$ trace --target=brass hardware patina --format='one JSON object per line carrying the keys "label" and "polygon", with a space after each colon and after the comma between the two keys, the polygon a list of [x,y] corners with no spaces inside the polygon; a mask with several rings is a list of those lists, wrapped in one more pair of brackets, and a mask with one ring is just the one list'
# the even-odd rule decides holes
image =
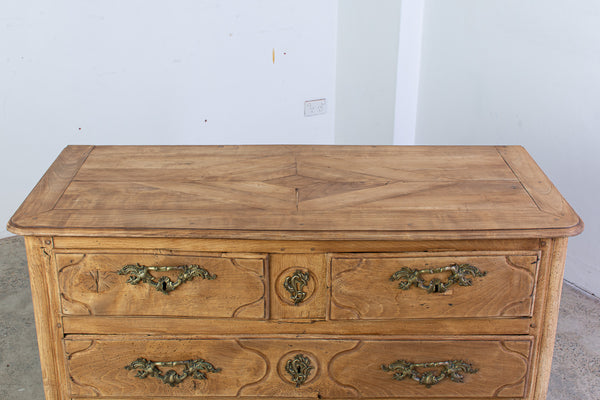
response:
{"label": "brass hardware patina", "polygon": [[297,354],[294,358],[287,361],[285,369],[291,376],[292,381],[296,384],[296,387],[298,387],[305,383],[309,376],[311,371],[314,367],[310,366],[311,362],[309,358],[301,354]]}
{"label": "brass hardware patina", "polygon": [[[407,377],[411,378],[420,384],[424,385],[428,388],[438,383],[447,377],[452,381],[462,383],[464,378],[463,373],[476,373],[479,369],[474,369],[472,365],[460,360],[454,360],[437,362],[423,363],[414,363],[404,360],[398,360],[388,365],[381,365],[384,372],[394,372],[393,379],[400,381]],[[417,372],[417,368],[441,368],[437,374],[433,371],[426,371],[422,373]]]}
{"label": "brass hardware patina", "polygon": [[[132,265],[126,265],[118,271],[118,275],[125,275],[129,274],[130,276],[127,282],[132,285],[136,285],[141,282],[146,283],[154,287],[163,294],[168,294],[184,283],[196,277],[209,280],[214,280],[217,276],[209,273],[207,270],[197,265],[186,265],[170,267],[150,267],[137,264]],[[181,270],[176,281],[172,281],[169,277],[165,276],[158,278],[151,275],[149,271],[166,272],[172,270]]]}
{"label": "brass hardware patina", "polygon": [[[427,293],[445,293],[449,287],[456,283],[460,286],[472,286],[472,279],[466,276],[471,275],[474,277],[484,277],[488,272],[483,272],[473,265],[465,264],[453,264],[448,266],[438,268],[418,270],[405,267],[395,273],[390,277],[390,281],[400,280],[398,287],[403,290],[408,290],[413,285],[427,291]],[[439,278],[435,278],[426,283],[421,274],[428,274],[443,273],[441,272],[451,272],[451,274],[446,282],[442,282]]]}
{"label": "brass hardware patina", "polygon": [[[164,383],[173,387],[180,383],[189,376],[195,379],[202,380],[208,379],[205,372],[215,373],[220,372],[221,368],[216,368],[210,363],[202,359],[168,362],[153,362],[143,358],[139,358],[125,367],[126,370],[138,370],[136,377],[143,379],[149,376],[156,377]],[[157,367],[174,367],[176,366],[184,366],[183,371],[180,373],[172,369],[164,373]]]}
{"label": "brass hardware patina", "polygon": [[291,299],[294,303],[294,305],[297,305],[303,301],[306,297],[307,293],[302,290],[308,283],[309,279],[310,279],[309,272],[305,272],[298,270],[291,276],[287,276],[283,284],[285,288],[291,295]]}

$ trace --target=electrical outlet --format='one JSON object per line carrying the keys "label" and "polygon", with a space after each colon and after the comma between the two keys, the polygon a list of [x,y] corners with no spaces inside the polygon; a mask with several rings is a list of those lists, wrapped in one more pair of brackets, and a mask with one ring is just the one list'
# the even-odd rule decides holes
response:
{"label": "electrical outlet", "polygon": [[323,99],[309,100],[304,102],[304,115],[305,117],[323,114],[325,114],[327,110],[327,105],[326,100],[324,97]]}

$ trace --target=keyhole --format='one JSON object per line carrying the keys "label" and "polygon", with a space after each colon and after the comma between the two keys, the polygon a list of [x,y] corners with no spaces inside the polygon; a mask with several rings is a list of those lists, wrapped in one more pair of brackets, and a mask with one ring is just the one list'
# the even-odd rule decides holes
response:
{"label": "keyhole", "polygon": [[300,373],[301,373],[301,366],[297,366],[297,372]]}
{"label": "keyhole", "polygon": [[441,284],[437,283],[435,284],[434,284],[433,288],[433,292],[435,293],[439,293],[440,291],[440,285]]}
{"label": "keyhole", "polygon": [[167,290],[167,286],[166,282],[163,281],[162,283],[162,287],[163,291],[166,291]]}

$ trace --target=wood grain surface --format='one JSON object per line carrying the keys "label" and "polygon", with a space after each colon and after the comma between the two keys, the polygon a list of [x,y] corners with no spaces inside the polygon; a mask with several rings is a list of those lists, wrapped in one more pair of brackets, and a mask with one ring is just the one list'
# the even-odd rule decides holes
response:
{"label": "wood grain surface", "polygon": [[484,334],[520,334],[538,332],[532,326],[531,320],[524,318],[472,319],[463,318],[443,319],[364,320],[359,323],[355,320],[341,320],[299,319],[262,321],[250,320],[238,321],[234,319],[211,319],[152,317],[138,317],[70,316],[63,316],[64,331],[68,334],[111,334],[115,333],[158,336],[187,335],[229,335],[242,336],[250,332],[256,335],[288,334],[310,336],[325,334],[342,336],[351,335],[461,335]]}
{"label": "wood grain surface", "polygon": [[[353,254],[334,255],[332,260],[331,311],[331,319],[377,319],[495,317],[523,317],[532,315],[536,281],[538,254],[489,255],[481,254],[479,256],[460,254],[453,256],[435,257],[424,253],[417,257],[391,253],[385,255],[377,254]],[[480,277],[466,276],[473,281],[471,286],[452,285],[445,293],[429,293],[425,290],[413,285],[407,290],[399,290],[399,281],[389,281],[392,274],[401,269],[423,270],[448,266],[454,264],[466,264],[474,266],[487,275]],[[426,273],[421,276],[425,282],[437,278],[446,283],[451,273],[444,272],[433,274]]]}
{"label": "wood grain surface", "polygon": [[[92,338],[88,340],[65,340],[73,395],[77,397],[134,396],[237,396],[241,398],[253,397],[340,398],[376,397],[381,398],[412,398],[515,397],[524,396],[532,338],[499,337],[494,339],[474,338],[459,341],[450,339],[438,340],[322,339],[278,339],[270,338],[172,340],[136,340]],[[392,373],[384,371],[380,365],[394,362],[400,358],[415,363],[462,360],[472,365],[478,372],[466,375],[462,383],[447,379],[429,388],[410,379],[399,381],[392,379]],[[128,371],[123,368],[138,358],[159,362],[181,361],[201,358],[222,371],[207,374],[207,379],[199,380],[189,377],[176,386],[167,385],[155,377],[138,378],[135,371]],[[297,354],[307,358],[311,369],[305,382],[297,387],[285,367]],[[172,368],[180,374],[182,367],[160,367],[161,374]]]}
{"label": "wood grain surface", "polygon": [[[147,398],[157,396],[201,396],[205,395],[236,396],[240,389],[261,379],[267,371],[267,366],[260,354],[245,349],[235,340],[143,340],[121,341],[97,339],[99,340],[65,341],[71,382],[72,395],[76,397],[117,396],[141,396]],[[216,368],[222,368],[218,373],[206,373],[208,379],[200,380],[189,377],[178,385],[171,387],[155,377],[150,376],[143,379],[136,377],[136,370],[126,370],[125,367],[140,357],[153,362],[169,362],[202,359],[210,363]],[[181,373],[184,367],[159,367],[163,374],[171,369]]]}
{"label": "wood grain surface", "polygon": [[63,331],[58,309],[58,286],[52,266],[52,239],[47,237],[27,237],[25,243],[27,254],[29,277],[31,287],[36,329],[45,397],[50,400],[58,400],[66,393],[68,387],[66,370],[64,361],[63,336]]}
{"label": "wood grain surface", "polygon": [[[446,398],[479,397],[495,398],[524,396],[528,373],[528,361],[531,345],[530,340],[477,340],[467,339],[459,341],[429,341],[425,340],[397,341],[382,340],[378,341],[363,340],[351,350],[338,355],[330,364],[329,369],[332,379],[341,384],[354,389],[358,397],[403,398]],[[392,379],[393,373],[383,371],[380,365],[393,363],[398,360],[405,360],[412,363],[424,363],[454,360],[460,360],[472,365],[478,371],[474,374],[464,373],[464,382],[460,383],[446,379],[428,388],[409,378],[400,381]],[[436,368],[420,368],[419,372],[430,370],[436,371]]]}
{"label": "wood grain surface", "polygon": [[488,239],[456,240],[431,240],[409,241],[377,240],[362,241],[342,240],[333,241],[317,240],[241,240],[161,238],[81,237],[55,237],[53,241],[54,247],[62,252],[79,252],[83,249],[106,253],[125,250],[131,252],[157,254],[175,254],[179,252],[226,252],[292,254],[300,253],[307,254],[315,254],[333,252],[425,252],[434,253],[453,251],[459,251],[502,250],[506,251],[527,250],[538,250],[545,241],[533,238],[527,239],[492,240]]}
{"label": "wood grain surface", "polygon": [[16,233],[88,236],[144,236],[273,239],[277,234],[284,239],[373,239],[386,235],[387,239],[422,238],[472,238],[475,234],[496,238],[576,235],[582,228],[581,221],[522,147],[400,146],[98,146],[66,148],[9,223],[9,230]]}
{"label": "wood grain surface", "polygon": [[[256,255],[241,255],[237,258],[215,254],[202,256],[194,255],[183,256],[124,254],[105,254],[85,253],[83,254],[57,254],[58,273],[61,290],[62,313],[66,315],[163,316],[215,317],[226,318],[265,318],[267,307],[266,302],[267,292],[265,256]],[[129,274],[119,276],[118,272],[123,266],[138,264],[149,267],[174,267],[186,265],[197,265],[216,275],[216,279],[210,280],[197,277],[181,285],[166,295],[143,281],[135,285],[128,284]],[[173,282],[178,279],[179,269],[166,272],[150,272],[156,279],[167,275]]]}
{"label": "wood grain surface", "polygon": [[[325,254],[274,254],[269,257],[269,262],[271,281],[271,319],[325,319],[328,301],[327,282],[327,267]],[[306,295],[303,301],[297,304],[291,299],[291,292],[285,289],[284,282],[287,277],[292,277],[297,270],[308,274],[309,278],[306,285],[302,290]]]}

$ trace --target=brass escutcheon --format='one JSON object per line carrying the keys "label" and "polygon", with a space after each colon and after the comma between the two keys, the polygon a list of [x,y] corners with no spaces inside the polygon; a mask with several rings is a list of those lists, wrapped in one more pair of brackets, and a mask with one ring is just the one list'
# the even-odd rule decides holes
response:
{"label": "brass escutcheon", "polygon": [[[488,272],[483,272],[473,265],[467,264],[452,264],[444,267],[429,269],[413,269],[405,267],[396,272],[390,277],[390,281],[400,280],[398,288],[404,290],[408,290],[412,285],[425,290],[429,293],[445,293],[449,287],[456,283],[460,286],[472,286],[472,279],[466,276],[471,275],[474,277],[484,277]],[[442,282],[439,278],[435,278],[426,283],[421,274],[430,274],[441,273],[444,272],[451,272],[451,274],[446,282]]]}
{"label": "brass escutcheon", "polygon": [[[424,385],[428,388],[438,383],[447,377],[452,381],[462,383],[464,378],[463,373],[475,373],[479,370],[473,368],[472,365],[460,360],[454,360],[425,363],[414,363],[404,360],[398,360],[388,365],[381,365],[384,372],[394,372],[393,379],[400,381],[407,377],[411,378],[420,384]],[[427,371],[419,373],[416,368],[440,368],[439,372]]]}
{"label": "brass escutcheon", "polygon": [[294,274],[285,278],[283,285],[284,287],[291,295],[290,297],[296,306],[300,304],[306,297],[307,293],[302,290],[307,285],[310,278],[309,272],[304,272],[300,270],[296,270]]}
{"label": "brass escutcheon", "polygon": [[[184,283],[198,277],[209,280],[213,280],[217,278],[215,274],[210,274],[207,270],[197,265],[186,265],[170,267],[151,267],[137,264],[126,265],[118,271],[118,275],[125,275],[129,274],[130,276],[127,282],[132,285],[136,285],[141,282],[147,283],[152,286],[157,290],[164,294],[168,294]],[[176,281],[172,281],[170,278],[165,276],[158,278],[151,275],[149,271],[166,272],[172,270],[181,270]]]}
{"label": "brass escutcheon", "polygon": [[[150,361],[144,358],[139,358],[125,367],[126,370],[138,370],[135,376],[139,378],[143,379],[149,376],[155,377],[164,383],[174,387],[180,383],[189,376],[195,379],[202,380],[208,379],[205,372],[215,373],[220,372],[221,368],[216,368],[210,363],[202,359],[189,360],[185,361],[163,362],[156,362]],[[174,367],[176,366],[184,366],[182,373],[176,371],[171,369],[164,373],[157,367]]]}
{"label": "brass escutcheon", "polygon": [[291,375],[291,379],[296,385],[298,387],[305,383],[309,376],[311,371],[315,367],[312,367],[310,359],[302,354],[298,354],[293,358],[288,360],[285,367],[286,372]]}

